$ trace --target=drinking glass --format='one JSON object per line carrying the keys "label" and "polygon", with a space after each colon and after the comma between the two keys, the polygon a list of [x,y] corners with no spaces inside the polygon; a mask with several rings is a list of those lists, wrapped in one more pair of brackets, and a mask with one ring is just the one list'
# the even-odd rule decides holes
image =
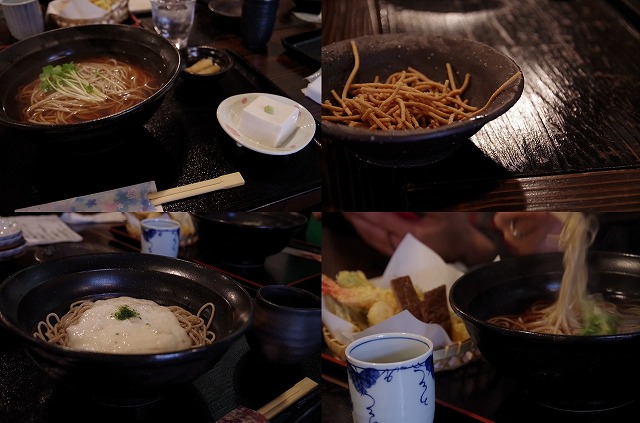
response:
{"label": "drinking glass", "polygon": [[159,34],[172,42],[177,49],[185,48],[187,44],[188,38],[193,25],[195,12],[196,0],[151,0],[152,19],[155,30]]}

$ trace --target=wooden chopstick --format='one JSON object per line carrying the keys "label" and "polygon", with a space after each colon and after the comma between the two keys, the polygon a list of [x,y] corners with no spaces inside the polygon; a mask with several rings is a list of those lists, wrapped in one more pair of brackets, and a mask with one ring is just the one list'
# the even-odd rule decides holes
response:
{"label": "wooden chopstick", "polygon": [[212,179],[186,185],[174,188],[163,190],[148,194],[147,196],[151,203],[156,206],[172,201],[178,200],[223,189],[231,188],[243,185],[245,181],[239,172],[235,172]]}
{"label": "wooden chopstick", "polygon": [[318,383],[306,377],[288,390],[281,394],[273,400],[256,411],[269,420],[271,419],[286,408],[294,403],[317,387]]}

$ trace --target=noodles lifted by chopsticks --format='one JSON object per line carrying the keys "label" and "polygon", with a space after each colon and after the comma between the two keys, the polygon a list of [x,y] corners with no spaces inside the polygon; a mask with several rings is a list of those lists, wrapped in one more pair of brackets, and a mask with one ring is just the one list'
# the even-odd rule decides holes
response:
{"label": "noodles lifted by chopsticks", "polygon": [[542,333],[568,335],[602,335],[628,333],[640,331],[640,303],[633,300],[619,301],[615,303],[605,300],[602,294],[589,294],[587,289],[588,277],[588,264],[587,259],[588,247],[592,244],[598,230],[598,222],[593,215],[585,215],[579,212],[572,212],[567,215],[560,237],[559,246],[563,251],[563,261],[564,271],[559,292],[555,302],[550,303],[541,301],[534,304],[523,313],[511,315],[498,316],[488,319],[488,322],[504,327],[520,330]]}
{"label": "noodles lifted by chopsticks", "polygon": [[498,95],[502,92],[514,81],[521,76],[521,71],[517,72],[500,86],[482,107],[471,105],[462,97],[469,86],[471,77],[468,72],[459,88],[455,80],[452,66],[446,62],[448,78],[443,84],[432,80],[422,73],[411,67],[391,75],[383,82],[377,77],[371,83],[353,83],[360,66],[359,54],[356,43],[352,39],[351,44],[354,57],[354,66],[340,95],[334,90],[330,91],[337,105],[326,99],[321,107],[330,113],[322,116],[322,120],[375,130],[389,130],[427,128],[434,128],[471,118],[485,111]]}

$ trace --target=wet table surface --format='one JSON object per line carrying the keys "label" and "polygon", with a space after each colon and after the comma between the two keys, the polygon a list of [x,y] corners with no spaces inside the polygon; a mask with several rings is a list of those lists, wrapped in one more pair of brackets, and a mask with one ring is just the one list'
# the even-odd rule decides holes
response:
{"label": "wet table surface", "polygon": [[337,142],[327,143],[323,171],[326,209],[342,210],[424,210],[445,209],[458,210],[587,209],[600,210],[640,208],[640,100],[640,37],[637,1],[569,0],[518,1],[482,0],[441,2],[433,1],[387,0],[346,2],[325,0],[323,14],[323,45],[363,35],[416,31],[428,36],[437,34],[472,39],[493,47],[512,58],[522,69],[525,79],[524,93],[518,102],[505,114],[485,126],[451,155],[436,162],[414,167],[384,167],[361,160]]}

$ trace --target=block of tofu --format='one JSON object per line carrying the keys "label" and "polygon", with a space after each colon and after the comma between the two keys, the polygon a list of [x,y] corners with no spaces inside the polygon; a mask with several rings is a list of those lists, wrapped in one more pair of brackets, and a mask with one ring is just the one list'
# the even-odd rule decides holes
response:
{"label": "block of tofu", "polygon": [[260,142],[272,147],[278,147],[282,142],[288,138],[295,129],[298,116],[298,108],[266,96],[260,95],[251,102],[242,110],[239,123],[239,129],[241,133]]}

